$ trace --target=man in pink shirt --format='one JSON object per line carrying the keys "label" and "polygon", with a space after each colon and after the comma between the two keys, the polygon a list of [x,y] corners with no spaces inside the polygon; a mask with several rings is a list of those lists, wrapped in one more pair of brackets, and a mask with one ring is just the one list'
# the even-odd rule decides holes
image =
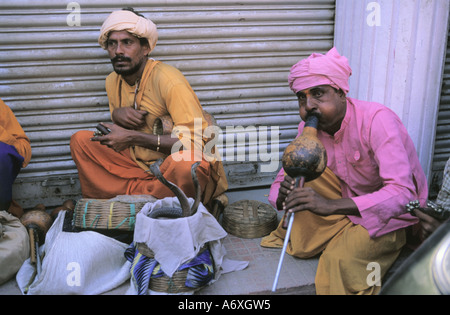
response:
{"label": "man in pink shirt", "polygon": [[[300,117],[305,121],[307,116],[313,113],[319,116],[318,137],[326,149],[328,157],[327,169],[319,179],[306,184],[304,188],[294,188],[294,180],[285,174],[282,168],[270,190],[269,201],[276,209],[296,212],[287,253],[304,259],[321,253],[315,281],[317,294],[377,294],[380,289],[380,282],[369,279],[374,265],[375,277],[379,281],[396,259],[406,241],[405,228],[417,223],[417,219],[407,213],[405,205],[412,200],[426,201],[428,192],[426,178],[418,159],[414,145],[401,121],[393,111],[381,104],[356,100],[346,96],[349,90],[348,81],[351,71],[346,58],[341,56],[334,47],[325,55],[315,53],[293,66],[289,78],[290,87],[298,97]],[[281,226],[262,241],[261,246],[278,247],[286,235]],[[304,121],[299,124],[299,134],[303,131]]]}

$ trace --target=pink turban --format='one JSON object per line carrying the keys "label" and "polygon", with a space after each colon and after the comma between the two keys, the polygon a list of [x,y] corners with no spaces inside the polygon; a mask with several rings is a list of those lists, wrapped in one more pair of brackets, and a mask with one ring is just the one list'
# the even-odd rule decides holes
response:
{"label": "pink turban", "polygon": [[288,79],[290,87],[295,93],[315,86],[326,85],[330,85],[336,88],[341,89],[347,94],[349,91],[349,87],[348,80],[352,73],[346,57],[340,55],[334,46],[329,52],[324,55],[316,53],[314,53],[307,58],[300,61],[291,68],[290,74]]}
{"label": "pink turban", "polygon": [[124,30],[140,38],[145,38],[148,40],[151,52],[155,48],[158,36],[156,25],[150,20],[137,15],[133,12],[126,10],[113,11],[104,22],[101,28],[100,35],[98,41],[103,49],[107,48],[106,42],[107,42],[110,31],[122,31]]}

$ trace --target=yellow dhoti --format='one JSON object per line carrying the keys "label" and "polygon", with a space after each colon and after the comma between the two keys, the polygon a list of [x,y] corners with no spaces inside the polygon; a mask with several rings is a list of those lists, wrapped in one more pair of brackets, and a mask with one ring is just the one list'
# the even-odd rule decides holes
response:
{"label": "yellow dhoti", "polygon": [[[316,294],[377,294],[382,287],[372,281],[378,276],[381,280],[395,261],[406,242],[405,230],[398,230],[374,239],[370,238],[367,230],[360,225],[354,225],[346,215],[319,216],[309,211],[296,212],[289,243],[286,252],[291,255],[300,258],[311,258],[321,253],[315,279]],[[315,180],[305,184],[326,198],[335,199],[341,198],[339,179],[327,168],[322,176]],[[262,239],[261,246],[268,247],[282,247],[286,234],[286,230],[282,228],[282,221],[278,228],[268,236]]]}

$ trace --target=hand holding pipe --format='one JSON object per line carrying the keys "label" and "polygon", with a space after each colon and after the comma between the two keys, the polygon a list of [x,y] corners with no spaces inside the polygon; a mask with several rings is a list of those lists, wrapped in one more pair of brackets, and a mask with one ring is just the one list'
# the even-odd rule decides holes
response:
{"label": "hand holding pipe", "polygon": [[[285,150],[282,160],[283,168],[290,177],[295,178],[295,186],[302,188],[304,183],[318,178],[324,171],[327,165],[327,156],[326,151],[323,145],[317,137],[318,116],[313,115],[309,115],[306,121],[302,134],[293,141],[290,144]],[[284,228],[287,224],[287,230],[277,270],[272,290],[275,293],[285,253],[288,244],[294,219],[294,213],[289,213],[287,209],[283,224]]]}
{"label": "hand holding pipe", "polygon": [[[284,254],[286,251],[289,240],[292,227],[294,220],[294,213],[290,213],[286,209],[286,214],[284,219],[284,223],[286,223],[286,227],[287,229],[280,258],[275,278],[272,289],[272,293],[276,291],[276,289],[284,258]],[[295,181],[295,187],[300,187],[301,189],[304,185],[305,179],[305,177],[298,177]]]}

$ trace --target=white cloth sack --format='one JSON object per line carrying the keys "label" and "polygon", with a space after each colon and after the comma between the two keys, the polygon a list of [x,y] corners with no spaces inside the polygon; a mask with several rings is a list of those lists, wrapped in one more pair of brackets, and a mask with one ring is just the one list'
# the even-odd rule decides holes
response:
{"label": "white cloth sack", "polygon": [[5,211],[0,211],[0,284],[2,284],[14,277],[20,267],[29,256],[30,251],[29,238],[28,232],[18,218]]}
{"label": "white cloth sack", "polygon": [[62,231],[66,211],[61,211],[46,236],[45,244],[40,247],[40,252],[44,254],[41,273],[34,280],[27,290],[27,286],[32,279],[34,268],[30,263],[29,259],[24,263],[17,274],[16,279],[19,287],[23,294],[77,294],[92,295],[105,293],[119,286],[130,278],[129,269],[131,264],[124,258],[124,253],[128,245],[96,232],[88,231],[74,233]]}
{"label": "white cloth sack", "polygon": [[[167,197],[156,201],[153,203],[147,203],[137,215],[134,234],[134,243],[144,243],[153,251],[155,259],[160,264],[161,268],[167,276],[172,277],[173,273],[185,262],[195,257],[204,244],[209,242],[209,248],[214,261],[215,273],[215,278],[210,284],[218,280],[221,274],[245,269],[248,265],[248,261],[237,261],[226,258],[226,250],[222,243],[223,238],[227,236],[226,232],[213,216],[207,210],[200,202],[197,212],[192,216],[175,219],[153,219],[148,217],[152,210],[164,207],[181,208],[178,198],[174,197]],[[137,290],[131,282],[130,287],[126,294],[137,294]],[[194,202],[193,198],[188,198],[190,207]],[[149,290],[149,294],[164,294],[166,293],[154,292]],[[191,294],[195,291],[193,291],[185,294]]]}
{"label": "white cloth sack", "polygon": [[[161,266],[161,269],[170,277],[185,262],[195,257],[204,244],[209,242],[209,247],[215,263],[216,271],[216,277],[222,272],[224,273],[243,269],[248,266],[248,262],[230,260],[226,258],[226,251],[222,243],[223,238],[227,236],[226,232],[213,216],[207,210],[200,202],[197,212],[192,216],[169,220],[161,219],[153,219],[148,217],[152,210],[164,207],[181,208],[178,198],[174,197],[169,197],[160,199],[153,203],[147,203],[137,215],[134,234],[134,243],[144,243],[155,253],[155,258]],[[195,201],[191,198],[187,198],[191,206]]]}
{"label": "white cloth sack", "polygon": [[[210,242],[211,251],[214,252],[214,248],[218,246],[219,240],[223,239],[227,234],[216,220],[200,202],[197,212],[192,216],[175,219],[152,219],[149,216],[153,209],[158,209],[164,207],[181,208],[178,198],[174,197],[169,197],[160,199],[153,203],[147,203],[136,216],[136,221],[134,235],[134,243],[144,243],[154,252],[156,261],[161,265],[161,268],[167,276],[172,277],[173,273],[185,262],[195,257],[205,243]],[[190,206],[195,202],[192,198],[188,198]],[[217,258],[221,260],[223,255]]]}

